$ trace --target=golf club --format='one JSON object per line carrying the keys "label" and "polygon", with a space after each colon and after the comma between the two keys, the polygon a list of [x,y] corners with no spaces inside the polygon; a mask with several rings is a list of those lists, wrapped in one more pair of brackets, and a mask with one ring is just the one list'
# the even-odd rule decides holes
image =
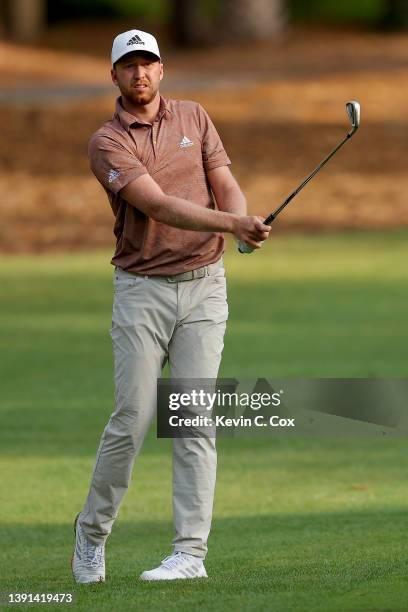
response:
{"label": "golf club", "polygon": [[[264,224],[266,225],[270,225],[282,211],[305,186],[319,171],[340,148],[352,137],[359,127],[360,123],[360,104],[356,101],[350,101],[346,103],[346,110],[352,126],[352,128],[345,137],[331,152],[308,176],[286,199],[280,206],[265,219]],[[242,253],[249,253],[253,252],[255,248],[242,241],[238,241],[238,250]]]}

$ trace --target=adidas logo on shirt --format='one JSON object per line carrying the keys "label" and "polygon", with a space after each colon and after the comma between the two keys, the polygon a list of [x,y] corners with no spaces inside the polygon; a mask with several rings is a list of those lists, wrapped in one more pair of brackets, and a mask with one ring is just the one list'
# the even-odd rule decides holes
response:
{"label": "adidas logo on shirt", "polygon": [[120,172],[116,170],[112,169],[111,169],[108,176],[108,181],[109,183],[113,182],[120,176]]}
{"label": "adidas logo on shirt", "polygon": [[127,46],[137,44],[146,45],[138,35],[134,35],[127,43]]}
{"label": "adidas logo on shirt", "polygon": [[184,148],[192,146],[193,146],[194,143],[187,137],[185,135],[180,142],[179,144],[180,148]]}

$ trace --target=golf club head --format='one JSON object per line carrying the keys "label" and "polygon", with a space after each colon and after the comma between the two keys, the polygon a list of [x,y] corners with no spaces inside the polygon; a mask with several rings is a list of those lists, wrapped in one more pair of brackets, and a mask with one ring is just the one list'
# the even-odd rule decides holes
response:
{"label": "golf club head", "polygon": [[360,124],[360,104],[356,101],[350,101],[346,103],[346,110],[353,128],[353,131],[357,130]]}

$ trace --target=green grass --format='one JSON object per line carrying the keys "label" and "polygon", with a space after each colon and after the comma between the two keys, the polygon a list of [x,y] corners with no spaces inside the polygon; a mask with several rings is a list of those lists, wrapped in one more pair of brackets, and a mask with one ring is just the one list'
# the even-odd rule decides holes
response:
{"label": "green grass", "polygon": [[[172,535],[171,514],[171,442],[157,439],[151,431],[135,469],[134,480],[107,545],[107,583],[90,587],[73,585],[69,565],[73,541],[72,520],[84,501],[100,433],[113,407],[112,359],[109,334],[112,294],[109,253],[0,258],[1,369],[0,466],[2,488],[1,503],[0,591],[76,592],[78,610],[191,610],[194,605],[204,610],[345,611],[406,610],[407,534],[406,440],[220,439],[218,480],[213,529],[206,564],[210,580],[172,584],[142,584],[136,576],[168,553]],[[314,377],[408,376],[406,323],[408,232],[275,237],[255,256],[237,256],[230,245],[226,259],[229,275],[230,319],[221,374],[227,377]]]}

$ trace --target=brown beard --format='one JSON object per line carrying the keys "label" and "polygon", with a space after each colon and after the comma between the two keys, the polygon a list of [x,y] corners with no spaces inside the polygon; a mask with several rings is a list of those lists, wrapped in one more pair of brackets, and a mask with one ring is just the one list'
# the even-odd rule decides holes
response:
{"label": "brown beard", "polygon": [[149,104],[154,98],[157,92],[152,90],[149,86],[142,92],[137,92],[130,89],[122,90],[121,91],[122,96],[130,103],[133,105],[141,105],[143,106]]}

